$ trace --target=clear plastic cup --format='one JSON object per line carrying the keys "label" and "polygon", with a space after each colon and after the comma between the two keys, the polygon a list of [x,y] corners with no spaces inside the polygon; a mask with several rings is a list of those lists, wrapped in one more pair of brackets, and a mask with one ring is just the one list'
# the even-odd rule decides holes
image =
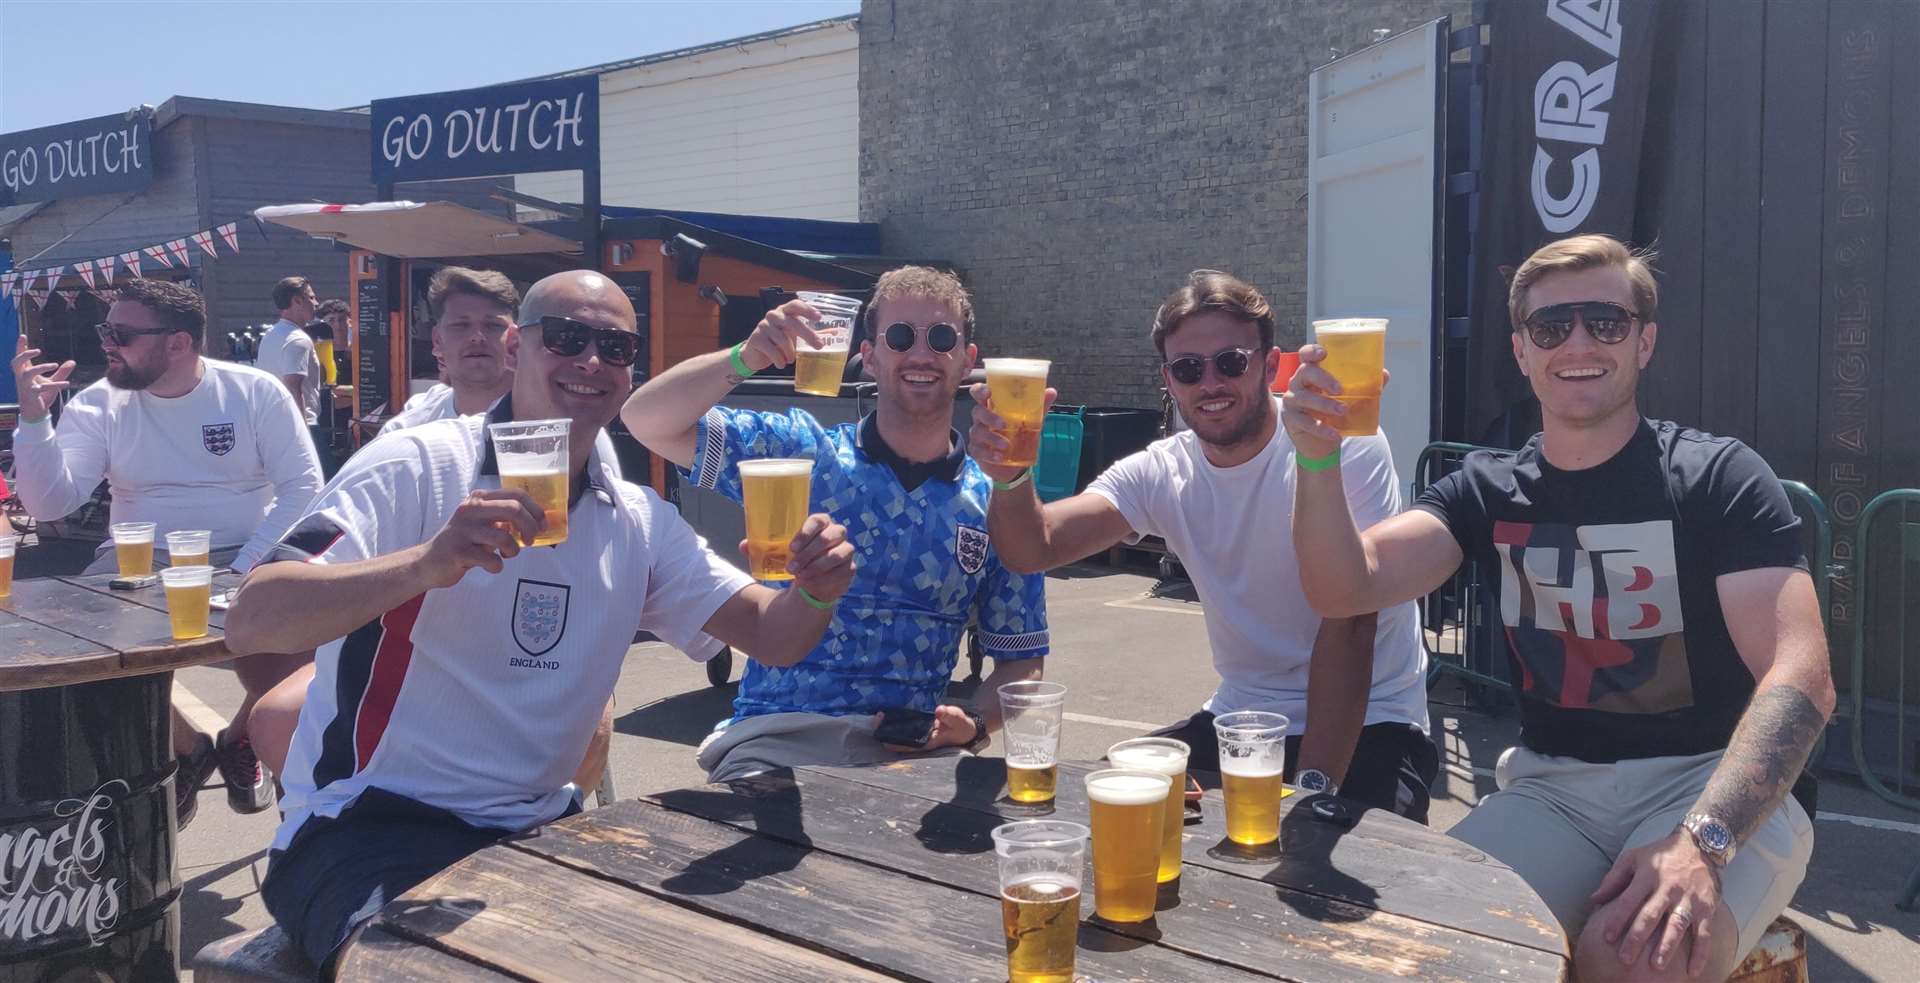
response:
{"label": "clear plastic cup", "polygon": [[532,546],[556,545],[566,541],[568,533],[570,454],[570,420],[562,418],[489,424],[488,428],[495,452],[502,488],[526,491],[543,513],[546,527],[533,541]]}
{"label": "clear plastic cup", "polygon": [[10,534],[0,535],[0,598],[10,597],[12,587],[14,562],[18,538]]}
{"label": "clear plastic cup", "polygon": [[123,522],[110,524],[109,531],[115,546],[119,575],[124,578],[142,577],[152,574],[156,524],[151,522]]}
{"label": "clear plastic cup", "polygon": [[1165,814],[1164,803],[1172,783],[1168,775],[1159,772],[1133,769],[1104,769],[1087,774],[1086,785],[1091,820],[1095,910],[1100,917],[1111,922],[1128,923],[1146,921],[1154,915],[1158,894],[1158,880]]}
{"label": "clear plastic cup", "polygon": [[1058,771],[1057,759],[1059,738],[1067,688],[1061,683],[1032,680],[1004,684],[997,691],[1003,718],[1002,738],[1005,743],[1008,795],[1012,801],[1023,804],[1051,803],[1056,794]]}
{"label": "clear plastic cup", "polygon": [[1241,711],[1217,716],[1213,722],[1218,740],[1228,839],[1241,847],[1258,847],[1276,843],[1279,838],[1279,813],[1283,792],[1283,775],[1285,768],[1285,740],[1290,722],[1283,714],[1260,711]]}
{"label": "clear plastic cup", "polygon": [[851,351],[855,320],[862,304],[857,299],[824,292],[801,291],[796,295],[821,315],[810,326],[821,339],[818,347],[804,341],[797,344],[794,376],[796,392],[833,397],[839,395],[846,364]]}
{"label": "clear plastic cup", "polygon": [[1384,349],[1389,320],[1381,318],[1343,318],[1314,321],[1315,341],[1328,352],[1321,366],[1340,384],[1342,391],[1336,398],[1345,408],[1345,415],[1334,427],[1344,436],[1370,436],[1379,429],[1380,402],[1384,384]]}
{"label": "clear plastic cup", "polygon": [[1010,466],[1031,466],[1037,462],[1045,415],[1045,392],[1050,365],[1049,359],[989,358],[983,360],[989,388],[992,411],[1004,421],[1006,427],[999,432],[1009,445],[1000,463]]}
{"label": "clear plastic cup", "polygon": [[167,607],[173,638],[179,640],[199,638],[208,634],[212,570],[211,566],[170,567],[159,572],[165,590]]}
{"label": "clear plastic cup", "polygon": [[165,537],[168,554],[169,566],[196,566],[209,564],[211,531],[206,530],[170,531]]}
{"label": "clear plastic cup", "polygon": [[1115,743],[1107,751],[1107,760],[1116,768],[1159,772],[1168,776],[1171,783],[1165,802],[1166,816],[1162,836],[1158,881],[1164,884],[1180,878],[1183,859],[1182,836],[1185,819],[1185,795],[1190,748],[1185,742],[1165,737],[1142,737]]}
{"label": "clear plastic cup", "polygon": [[790,544],[801,528],[809,511],[811,476],[815,461],[805,458],[777,458],[742,461],[738,464],[741,480],[750,576],[763,581],[783,581],[795,579],[786,566],[791,560]]}
{"label": "clear plastic cup", "polygon": [[992,835],[999,868],[1004,933],[1010,983],[1067,983],[1073,978],[1083,878],[1090,832],[1083,824],[1052,820],[1010,822],[993,830]]}

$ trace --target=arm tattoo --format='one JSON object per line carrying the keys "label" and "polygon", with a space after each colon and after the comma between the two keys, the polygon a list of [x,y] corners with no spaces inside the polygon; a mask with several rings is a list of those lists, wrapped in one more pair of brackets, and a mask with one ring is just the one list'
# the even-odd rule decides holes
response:
{"label": "arm tattoo", "polygon": [[1802,771],[1827,718],[1801,690],[1788,684],[1777,684],[1756,695],[1740,719],[1725,755],[1709,780],[1693,811],[1707,813],[1730,825],[1739,841],[1743,842],[1782,801]]}

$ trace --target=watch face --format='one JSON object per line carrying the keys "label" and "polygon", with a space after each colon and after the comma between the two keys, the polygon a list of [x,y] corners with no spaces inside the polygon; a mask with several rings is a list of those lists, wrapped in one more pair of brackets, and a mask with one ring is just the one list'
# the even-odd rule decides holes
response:
{"label": "watch face", "polygon": [[1702,840],[1708,848],[1718,852],[1725,851],[1731,844],[1732,839],[1731,830],[1724,824],[1717,821],[1709,821],[1700,825],[1699,832]]}
{"label": "watch face", "polygon": [[1300,773],[1297,777],[1296,786],[1305,791],[1318,792],[1325,791],[1333,784],[1328,776],[1317,770],[1310,769]]}

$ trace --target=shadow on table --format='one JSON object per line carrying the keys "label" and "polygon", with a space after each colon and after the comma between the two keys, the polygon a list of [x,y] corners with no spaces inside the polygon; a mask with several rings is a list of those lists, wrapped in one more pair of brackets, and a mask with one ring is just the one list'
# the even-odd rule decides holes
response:
{"label": "shadow on table", "polygon": [[663,881],[661,887],[681,895],[709,895],[729,893],[752,880],[793,870],[814,845],[806,833],[800,791],[790,769],[781,769],[730,783],[728,792],[709,789],[680,789],[661,793],[653,798],[669,809],[731,824],[748,825],[759,834],[694,859],[683,871]]}
{"label": "shadow on table", "polygon": [[[1263,879],[1288,888],[1278,892],[1279,900],[1306,917],[1329,922],[1363,921],[1378,904],[1378,889],[1338,869],[1332,857],[1333,849],[1350,828],[1317,818],[1313,805],[1326,796],[1312,795],[1298,801],[1281,821],[1281,855],[1278,866]],[[1365,816],[1366,808],[1347,800],[1337,800],[1356,821]],[[1339,898],[1364,910],[1355,912],[1344,906],[1329,906],[1324,898]],[[1311,884],[1312,895],[1300,893],[1291,886]]]}
{"label": "shadow on table", "polygon": [[618,733],[698,747],[719,721],[730,717],[737,683],[719,687],[706,687],[667,697],[642,706],[616,718],[614,728]]}
{"label": "shadow on table", "polygon": [[1124,953],[1157,943],[1163,936],[1155,920],[1121,925],[1107,922],[1089,914],[1080,924],[1076,945],[1082,950],[1105,953]]}
{"label": "shadow on table", "polygon": [[935,804],[922,815],[915,837],[924,846],[934,853],[971,855],[991,852],[993,848],[990,834],[975,835],[980,828],[980,812],[997,812],[996,803],[1005,779],[1005,760],[997,757],[963,756],[955,759],[955,793],[953,799]]}

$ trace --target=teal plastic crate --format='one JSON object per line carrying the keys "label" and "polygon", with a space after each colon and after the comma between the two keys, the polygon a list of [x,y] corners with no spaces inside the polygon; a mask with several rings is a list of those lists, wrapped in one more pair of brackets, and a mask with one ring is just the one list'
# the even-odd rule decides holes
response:
{"label": "teal plastic crate", "polygon": [[1070,412],[1060,411],[1048,413],[1044,421],[1038,458],[1032,474],[1036,492],[1041,501],[1050,502],[1070,496],[1076,489],[1085,430],[1084,406]]}

